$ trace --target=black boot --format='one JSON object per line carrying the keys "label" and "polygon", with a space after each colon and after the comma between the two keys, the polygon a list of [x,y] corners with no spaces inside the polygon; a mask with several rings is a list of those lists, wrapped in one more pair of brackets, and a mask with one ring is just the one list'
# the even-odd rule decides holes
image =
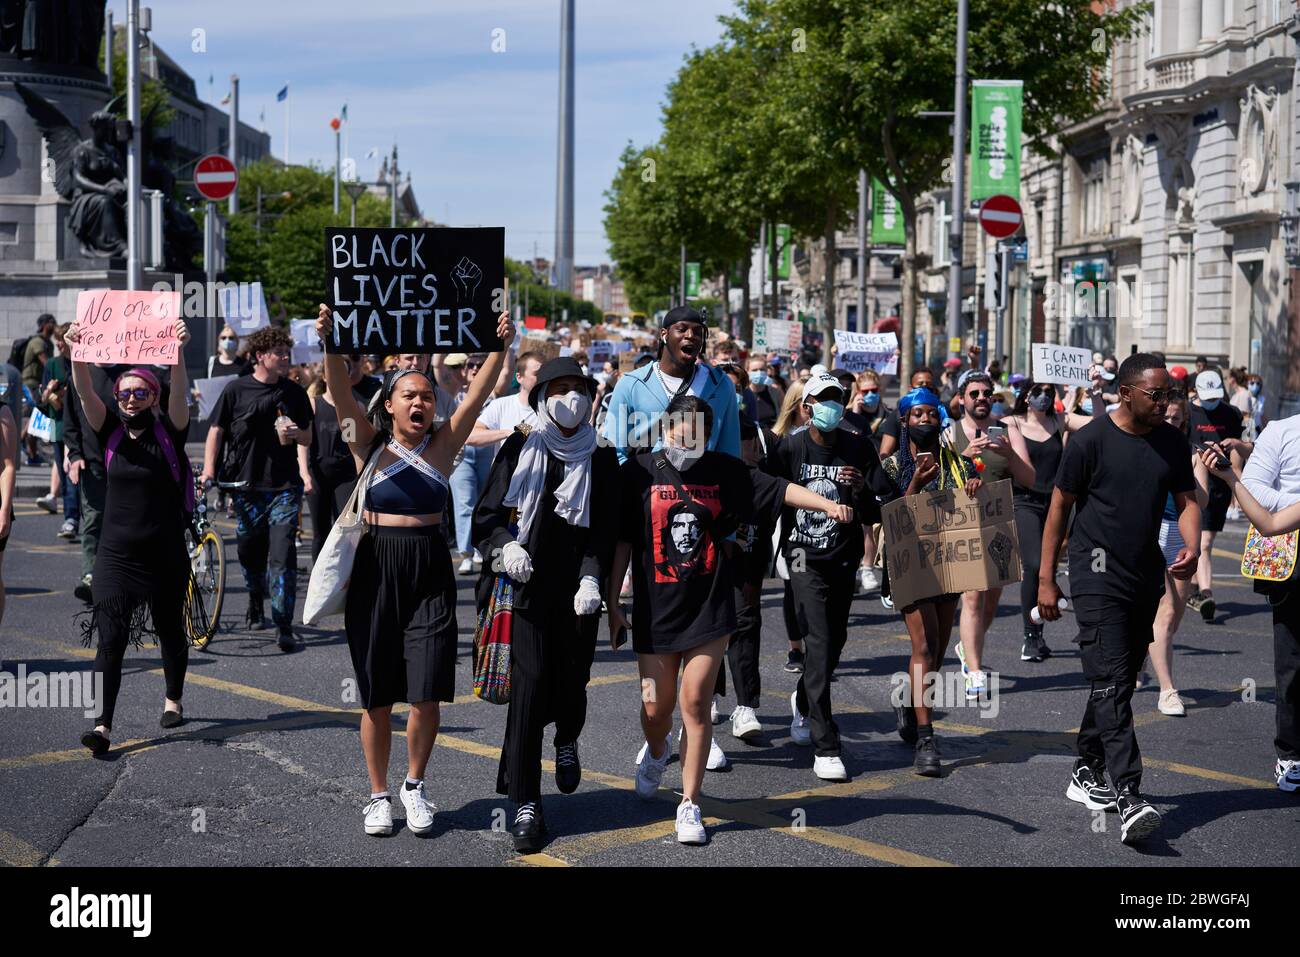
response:
{"label": "black boot", "polygon": [[247,629],[252,631],[261,630],[266,627],[266,622],[263,610],[263,601],[259,598],[250,598],[245,620]]}
{"label": "black boot", "polygon": [[919,775],[929,777],[941,777],[941,771],[940,756],[934,735],[926,735],[918,739],[915,748],[914,771]]}
{"label": "black boot", "polygon": [[578,787],[581,781],[582,768],[579,759],[577,741],[566,744],[556,744],[555,773],[556,785],[561,792],[567,794],[573,793]]}
{"label": "black boot", "polygon": [[523,854],[535,853],[542,847],[546,833],[541,803],[536,801],[522,803],[518,808],[514,822],[510,830],[516,850]]}

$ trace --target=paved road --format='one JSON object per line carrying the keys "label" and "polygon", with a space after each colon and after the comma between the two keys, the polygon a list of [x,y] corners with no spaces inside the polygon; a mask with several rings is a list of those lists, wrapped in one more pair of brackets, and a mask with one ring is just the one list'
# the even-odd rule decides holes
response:
{"label": "paved road", "polygon": [[[679,766],[673,761],[658,800],[643,803],[630,791],[639,736],[634,658],[601,645],[594,668],[587,728],[581,742],[585,779],[576,795],[558,796],[548,773],[543,779],[552,840],[543,853],[520,859],[498,826],[513,809],[492,790],[505,711],[470,697],[471,580],[460,579],[462,644],[455,704],[446,707],[428,778],[430,795],[440,808],[434,832],[422,839],[401,828],[388,840],[363,835],[360,811],[368,788],[358,741],[358,712],[343,696],[352,671],[341,631],[303,628],[304,648],[291,656],[279,653],[272,633],[240,631],[246,596],[236,567],[223,616],[229,629],[190,661],[185,727],[161,732],[162,666],[153,648],[128,658],[111,755],[94,761],[77,742],[88,723],[79,709],[0,708],[0,859],[10,864],[127,865],[285,864],[634,865],[658,864],[921,865],[1293,865],[1293,843],[1277,839],[1300,820],[1300,802],[1273,787],[1271,631],[1268,612],[1233,568],[1243,531],[1230,529],[1215,554],[1221,614],[1213,626],[1190,616],[1177,638],[1176,677],[1190,709],[1183,720],[1159,715],[1154,688],[1135,698],[1149,796],[1167,817],[1162,839],[1143,852],[1121,846],[1115,816],[1095,816],[1063,797],[1084,695],[1068,623],[1048,630],[1055,656],[1043,664],[1020,663],[1015,589],[1009,589],[990,636],[986,667],[999,671],[998,708],[949,707],[938,726],[945,765],[942,780],[917,778],[888,711],[889,677],[905,667],[907,649],[900,618],[873,598],[854,601],[850,640],[833,691],[852,781],[830,786],[811,775],[811,753],[790,743],[788,697],[795,679],[781,670],[786,652],[777,583],[770,581],[764,595],[763,744],[749,747],[717,729],[733,767],[707,776],[703,809],[713,824],[708,848],[683,848],[671,839]],[[92,655],[75,638],[77,548],[53,537],[59,523],[24,502],[3,565],[10,598],[0,637],[5,672],[88,670]],[[400,783],[403,764],[396,762],[390,781]]]}

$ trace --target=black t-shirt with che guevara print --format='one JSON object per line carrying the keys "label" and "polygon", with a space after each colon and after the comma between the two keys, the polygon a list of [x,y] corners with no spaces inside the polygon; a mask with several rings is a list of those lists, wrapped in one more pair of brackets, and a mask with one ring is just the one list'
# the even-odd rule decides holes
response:
{"label": "black t-shirt with che guevara print", "polygon": [[[736,543],[726,541],[740,523],[777,515],[786,484],[755,473],[737,458],[710,450],[679,476],[661,456],[643,452],[624,463],[620,471],[620,540],[631,543],[633,587],[632,634],[634,651],[642,654],[684,651],[732,633],[736,628],[731,562]],[[690,500],[683,500],[672,480],[676,476]]]}

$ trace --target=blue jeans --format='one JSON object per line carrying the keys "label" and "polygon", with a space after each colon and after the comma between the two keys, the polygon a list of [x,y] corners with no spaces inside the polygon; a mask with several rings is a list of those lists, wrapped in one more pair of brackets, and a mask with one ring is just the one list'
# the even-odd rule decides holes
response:
{"label": "blue jeans", "polygon": [[70,521],[77,527],[80,523],[80,507],[78,487],[69,482],[63,466],[65,447],[61,440],[54,444],[55,463],[60,482],[61,494],[65,521]]}
{"label": "blue jeans", "polygon": [[491,467],[493,449],[489,447],[480,448],[466,446],[461,464],[454,469],[450,479],[450,488],[453,500],[457,548],[462,556],[470,554],[473,548],[471,537],[473,512],[479,498],[486,486]]}

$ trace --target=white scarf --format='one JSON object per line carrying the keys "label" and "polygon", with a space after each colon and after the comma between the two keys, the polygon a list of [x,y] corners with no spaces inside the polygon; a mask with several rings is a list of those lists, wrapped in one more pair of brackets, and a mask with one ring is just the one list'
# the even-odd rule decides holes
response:
{"label": "white scarf", "polygon": [[571,526],[590,527],[591,471],[592,455],[598,442],[595,428],[585,421],[573,435],[567,437],[551,418],[543,396],[537,407],[537,424],[527,436],[503,503],[518,509],[519,543],[526,546],[536,518],[537,506],[545,490],[548,453],[564,463],[564,477],[555,492],[556,504],[555,512]]}

